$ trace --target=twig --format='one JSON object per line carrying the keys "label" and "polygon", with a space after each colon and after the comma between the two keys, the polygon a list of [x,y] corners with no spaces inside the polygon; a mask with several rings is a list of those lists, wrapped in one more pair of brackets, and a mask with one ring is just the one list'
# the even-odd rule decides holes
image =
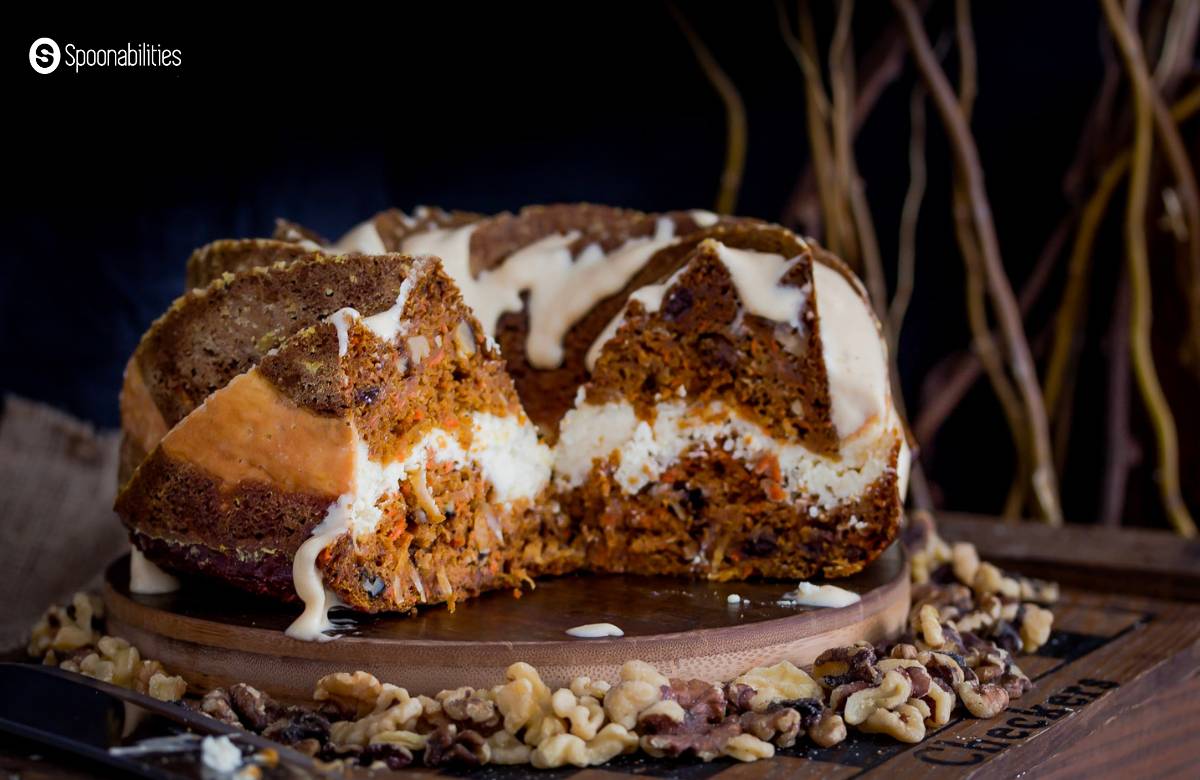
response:
{"label": "twig", "polygon": [[[1099,27],[1099,44],[1105,65],[1102,84],[1082,126],[1081,138],[1074,157],[1062,180],[1063,192],[1069,203],[1077,204],[1094,163],[1103,153],[1103,148],[1111,144],[1112,134],[1111,121],[1112,107],[1120,82],[1121,69],[1105,25],[1101,23]],[[983,373],[983,368],[974,352],[950,354],[942,359],[930,373],[945,376],[936,394],[925,398],[913,432],[920,441],[929,442]],[[1078,209],[1073,207],[1060,220],[1046,241],[1032,270],[1022,286],[1018,299],[1022,315],[1026,317],[1047,286],[1067,238],[1078,217]],[[1062,431],[1061,417],[1055,415],[1056,435]]]}
{"label": "twig", "polygon": [[897,354],[900,336],[914,287],[916,250],[916,233],[927,181],[927,172],[925,148],[925,106],[926,92],[919,82],[913,88],[910,98],[910,139],[908,156],[910,172],[910,179],[903,203],[898,243],[897,277],[896,288],[889,308],[888,319],[892,354]]}
{"label": "twig", "polygon": [[1004,269],[977,150],[954,93],[939,65],[912,0],[893,0],[906,31],[911,51],[945,127],[958,166],[962,172],[971,207],[973,227],[978,238],[987,284],[1015,382],[1025,408],[1032,451],[1031,486],[1041,518],[1052,524],[1062,524],[1062,514],[1051,456],[1047,421],[1033,360],[1023,330],[1020,313]]}
{"label": "twig", "polygon": [[[953,212],[955,234],[965,266],[966,276],[966,308],[974,349],[999,401],[1012,438],[1015,458],[1014,474],[1002,513],[1007,520],[1017,520],[1025,498],[1025,484],[1030,464],[1025,416],[1020,399],[1005,371],[1003,357],[989,326],[983,261],[972,221],[971,209],[962,167],[956,165],[953,189]],[[959,83],[957,101],[964,122],[969,126],[977,93],[976,55],[969,3],[965,0],[955,0],[955,37],[959,52]]]}
{"label": "twig", "polygon": [[[928,446],[942,425],[984,371],[974,353],[959,353],[947,357],[931,370],[929,374],[943,377],[936,383],[939,393],[925,400],[913,426],[914,437]],[[1019,305],[1023,315],[1027,314],[1043,290],[1053,266],[1053,259],[1057,257],[1071,222],[1063,219],[1048,240],[1035,266],[1020,293]],[[1200,87],[1196,87],[1171,107],[1171,118],[1177,123],[1182,123],[1200,111]],[[1059,421],[1055,435],[1056,462],[1060,461],[1062,416],[1056,414],[1055,419]],[[1128,166],[1130,152],[1126,150],[1109,164],[1122,166],[1122,177]],[[1047,409],[1053,409],[1056,405],[1046,402]],[[1090,250],[1083,253],[1090,259]],[[1081,216],[1080,231],[1084,227]],[[1076,243],[1080,240],[1077,234]]]}
{"label": "twig", "polygon": [[1065,376],[1078,353],[1080,319],[1086,284],[1089,279],[1095,237],[1113,193],[1124,177],[1129,165],[1129,157],[1127,153],[1120,156],[1107,168],[1081,213],[1079,224],[1068,263],[1067,277],[1061,302],[1056,314],[1054,336],[1045,374],[1043,392],[1047,408],[1054,410],[1060,401]]}
{"label": "twig", "polygon": [[[855,137],[885,90],[902,73],[906,59],[907,45],[903,34],[894,26],[889,26],[878,38],[865,58],[857,81],[852,126],[852,132]],[[820,215],[815,202],[819,197],[817,178],[814,173],[815,161],[807,166],[799,177],[784,211],[783,220],[789,224],[796,225],[814,235],[820,233]],[[776,0],[780,16],[780,27],[785,39],[802,68],[807,67],[797,52],[803,50],[788,28],[786,13],[782,11],[781,0]],[[922,9],[929,3],[925,0],[918,3]],[[822,81],[818,75],[815,81],[818,85]]]}
{"label": "twig", "polygon": [[1200,4],[1192,0],[1174,0],[1170,16],[1167,22],[1166,31],[1160,56],[1155,66],[1153,77],[1155,83],[1163,94],[1172,94],[1179,79],[1192,67],[1197,41],[1197,36],[1200,31]]}
{"label": "twig", "polygon": [[1063,191],[1070,202],[1077,202],[1088,183],[1097,163],[1114,140],[1113,106],[1121,80],[1121,68],[1105,26],[1102,21],[1099,27],[1100,38],[1099,45],[1104,63],[1104,73],[1099,91],[1084,120],[1080,141],[1074,158],[1063,178]]}
{"label": "twig", "polygon": [[1122,511],[1124,507],[1129,471],[1133,464],[1132,439],[1129,427],[1130,393],[1129,335],[1130,313],[1130,296],[1127,274],[1122,274],[1117,288],[1108,340],[1109,363],[1108,368],[1106,426],[1106,442],[1103,479],[1100,488],[1101,494],[1099,516],[1100,525],[1114,527],[1120,525]]}
{"label": "twig", "polygon": [[726,116],[726,154],[715,209],[720,214],[731,214],[735,210],[744,171],[747,140],[747,122],[744,104],[736,87],[683,15],[672,3],[668,6],[678,25],[688,41],[698,62],[724,104]]}
{"label": "twig", "polygon": [[1196,526],[1181,495],[1178,478],[1178,447],[1174,420],[1158,379],[1152,353],[1150,335],[1152,298],[1145,225],[1145,214],[1152,152],[1153,110],[1150,78],[1137,36],[1122,13],[1116,0],[1100,0],[1112,34],[1121,52],[1134,97],[1135,129],[1126,217],[1126,249],[1131,291],[1130,345],[1135,376],[1157,439],[1158,459],[1157,480],[1166,513],[1177,532],[1188,538],[1196,536]]}
{"label": "twig", "polygon": [[965,123],[970,126],[974,103],[978,93],[977,78],[977,57],[971,17],[969,0],[955,0],[955,41],[959,51],[959,78],[958,101]]}
{"label": "twig", "polygon": [[869,293],[877,315],[886,324],[887,291],[879,248],[872,217],[857,167],[853,145],[852,114],[855,66],[852,34],[853,0],[843,0],[838,7],[838,16],[830,52],[830,78],[833,97],[832,132],[839,177],[846,189],[848,209],[854,228],[854,245],[858,253],[858,265],[862,268]]}
{"label": "twig", "polygon": [[[781,35],[792,53],[804,76],[806,127],[809,141],[810,161],[810,176],[815,179],[820,207],[816,212],[817,219],[809,218],[805,226],[809,233],[817,234],[836,255],[841,247],[841,229],[838,223],[836,184],[831,166],[832,154],[827,128],[830,109],[820,69],[816,62],[817,50],[810,10],[805,2],[800,2],[798,25],[804,40],[799,40],[791,30],[789,21],[781,0],[777,0],[776,7]],[[824,217],[824,235],[820,235],[820,216]]]}
{"label": "twig", "polygon": [[1186,297],[1189,315],[1189,337],[1185,342],[1190,342],[1190,353],[1194,369],[1200,354],[1200,192],[1193,167],[1177,127],[1160,95],[1151,86],[1147,87],[1153,113],[1155,133],[1163,149],[1169,167],[1176,184],[1176,189],[1187,229],[1188,284]]}

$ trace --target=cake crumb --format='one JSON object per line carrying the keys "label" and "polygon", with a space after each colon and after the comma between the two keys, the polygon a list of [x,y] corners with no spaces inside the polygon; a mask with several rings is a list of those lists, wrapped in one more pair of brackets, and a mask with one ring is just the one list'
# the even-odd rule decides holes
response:
{"label": "cake crumb", "polygon": [[573,637],[589,639],[595,638],[618,637],[624,636],[623,630],[611,623],[601,623],[585,624],[567,629],[565,633]]}
{"label": "cake crumb", "polygon": [[201,757],[203,765],[217,773],[228,774],[238,769],[242,763],[242,752],[231,740],[228,736],[205,736],[201,743]]}

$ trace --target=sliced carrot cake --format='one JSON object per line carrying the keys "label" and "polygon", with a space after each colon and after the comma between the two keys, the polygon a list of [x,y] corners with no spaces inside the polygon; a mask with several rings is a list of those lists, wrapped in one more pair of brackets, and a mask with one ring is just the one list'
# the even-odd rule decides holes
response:
{"label": "sliced carrot cake", "polygon": [[454,601],[489,588],[516,585],[528,576],[524,555],[541,561],[537,519],[529,510],[549,482],[551,454],[523,413],[502,362],[436,260],[384,255],[342,257],[338,262],[377,294],[360,309],[344,307],[290,336],[187,412],[163,437],[120,494],[116,507],[144,556],[175,570],[209,574],[256,593],[303,600],[306,610],[289,631],[300,638],[322,638],[330,605],[342,604],[360,611],[405,610],[420,604]]}

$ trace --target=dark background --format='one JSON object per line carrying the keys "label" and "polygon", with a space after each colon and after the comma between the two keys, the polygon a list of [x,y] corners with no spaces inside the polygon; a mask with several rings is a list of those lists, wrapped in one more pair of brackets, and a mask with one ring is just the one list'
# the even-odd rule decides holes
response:
{"label": "dark background", "polygon": [[[391,19],[360,9],[351,24],[301,16],[255,28],[217,18],[103,27],[67,17],[10,25],[5,52],[7,119],[0,311],[0,389],[49,402],[102,426],[115,426],[122,366],[145,328],[182,291],[184,261],[194,247],[217,238],[270,234],[275,217],[288,217],[333,237],[380,209],[424,204],[491,212],[542,202],[586,200],[650,210],[713,206],[724,153],[724,109],[664,5],[649,3],[525,7],[462,4],[430,15],[405,12]],[[976,2],[980,87],[974,122],[1005,259],[1017,287],[1066,208],[1060,185],[1101,77],[1098,6],[1082,2]],[[740,89],[748,110],[748,159],[738,212],[779,220],[807,157],[801,73],[780,36],[772,3],[683,4],[684,12]],[[936,360],[967,345],[959,256],[953,242],[949,212],[947,147],[931,109],[929,141],[930,189],[920,223],[917,288],[899,355],[906,395],[915,407],[922,380]],[[931,454],[946,505],[994,512],[1006,491],[1012,462],[1005,427],[990,393],[981,382]],[[907,180],[909,69],[885,94],[858,138],[857,151],[889,273],[893,273],[899,210]],[[182,50],[182,68],[161,70],[109,69],[36,75],[27,64],[28,46],[40,35],[93,48],[143,40]],[[888,3],[860,2],[855,29],[860,53],[893,17]],[[946,27],[948,7],[940,2],[928,17],[934,39]],[[831,7],[818,1],[823,45],[827,45]]]}

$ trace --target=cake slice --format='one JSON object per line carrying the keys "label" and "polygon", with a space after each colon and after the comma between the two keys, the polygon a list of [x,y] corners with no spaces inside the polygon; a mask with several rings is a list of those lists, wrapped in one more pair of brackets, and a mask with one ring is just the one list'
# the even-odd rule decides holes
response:
{"label": "cake slice", "polygon": [[[358,611],[406,610],[421,604],[453,602],[490,588],[514,586],[550,565],[555,552],[542,544],[537,516],[529,511],[549,482],[551,454],[523,413],[503,363],[435,258],[382,255],[309,260],[297,265],[342,269],[341,288],[315,287],[323,296],[363,300],[361,308],[342,307],[282,340],[250,367],[197,403],[172,406],[172,411],[192,407],[161,439],[118,496],[116,507],[137,546],[149,559],[175,571],[206,573],[253,592],[282,599],[300,597],[306,610],[288,632],[300,638],[319,639],[329,627],[328,607],[340,603]],[[373,290],[369,297],[349,293],[358,282]]]}
{"label": "cake slice", "polygon": [[393,272],[394,260],[307,252],[291,262],[251,268],[236,273],[226,272],[202,289],[191,290],[175,301],[144,335],[126,367],[120,400],[123,433],[119,480],[121,485],[167,431],[234,377],[250,369],[287,337],[345,306],[362,311],[380,311],[394,303],[395,291],[379,281]]}
{"label": "cake slice", "polygon": [[779,227],[729,229],[720,239],[704,239],[664,282],[639,289],[589,352],[593,372],[563,422],[556,450],[555,479],[558,496],[592,568],[605,571],[688,575],[715,578],[845,576],[861,569],[887,547],[898,531],[907,462],[904,433],[891,402],[885,346],[861,285],[840,262]]}
{"label": "cake slice", "polygon": [[478,220],[482,215],[457,211],[448,212],[441,209],[421,206],[409,215],[397,209],[389,209],[354,227],[335,242],[328,241],[319,234],[296,223],[281,219],[276,221],[276,229],[272,238],[223,239],[212,242],[194,251],[186,263],[186,290],[201,289],[225,275],[294,261],[316,253],[333,255],[353,253],[378,254],[400,251],[403,243],[410,236],[424,232],[461,226]]}
{"label": "cake slice", "polygon": [[255,238],[251,239],[224,239],[212,242],[194,251],[187,261],[186,270],[186,290],[201,289],[228,274],[233,274],[254,268],[271,266],[281,263],[287,263],[310,256],[320,250],[319,246],[308,241],[292,241]]}

